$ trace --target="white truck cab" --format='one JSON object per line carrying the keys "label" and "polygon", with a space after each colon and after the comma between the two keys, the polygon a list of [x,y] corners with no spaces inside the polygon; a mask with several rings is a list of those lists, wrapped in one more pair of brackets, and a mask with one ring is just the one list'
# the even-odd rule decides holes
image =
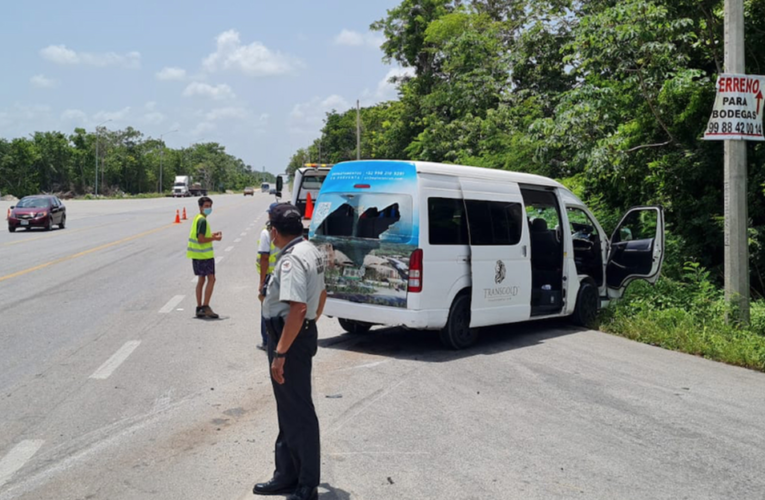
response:
{"label": "white truck cab", "polygon": [[477,327],[564,316],[583,326],[591,322],[603,304],[622,296],[627,285],[638,278],[654,283],[658,278],[664,258],[664,215],[661,206],[636,207],[628,211],[610,239],[585,204],[558,182],[541,176],[481,168],[408,161],[357,161],[338,164],[327,175],[315,205],[309,237],[325,255],[328,298],[324,313],[337,318],[348,332],[364,332],[375,324],[439,331],[443,344],[458,350],[477,341]]}

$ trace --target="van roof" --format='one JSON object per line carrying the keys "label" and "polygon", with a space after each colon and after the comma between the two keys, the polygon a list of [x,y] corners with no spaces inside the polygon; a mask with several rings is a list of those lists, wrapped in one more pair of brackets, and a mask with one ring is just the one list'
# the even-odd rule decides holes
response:
{"label": "van roof", "polygon": [[[446,164],[430,162],[399,160],[361,160],[361,162],[370,163],[378,162],[393,163],[405,163],[414,165],[418,173],[423,173],[465,177],[486,180],[508,181],[523,184],[530,184],[567,189],[565,186],[554,180],[543,176],[511,171],[469,166]],[[357,161],[350,161],[342,163],[354,163]]]}

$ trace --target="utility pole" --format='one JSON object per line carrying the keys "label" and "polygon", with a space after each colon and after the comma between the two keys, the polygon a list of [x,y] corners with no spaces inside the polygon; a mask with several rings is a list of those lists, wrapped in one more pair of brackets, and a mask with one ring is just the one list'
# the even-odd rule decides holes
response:
{"label": "utility pole", "polygon": [[[749,304],[750,300],[749,273],[747,185],[747,143],[742,140],[724,140],[724,206],[725,218],[724,235],[725,253],[724,258],[725,292],[726,300],[732,308],[732,320],[743,323],[749,323]],[[724,14],[725,36],[725,72],[741,75],[745,74],[744,15],[744,0],[725,0]]]}
{"label": "utility pole", "polygon": [[357,160],[361,160],[360,141],[361,126],[360,111],[360,102],[361,101],[357,100],[357,128],[356,132],[357,138]]}
{"label": "utility pole", "polygon": [[94,196],[98,196],[98,167],[99,151],[99,147],[100,127],[106,123],[107,123],[113,120],[109,119],[96,126],[96,143],[95,166],[95,173],[94,192]]}

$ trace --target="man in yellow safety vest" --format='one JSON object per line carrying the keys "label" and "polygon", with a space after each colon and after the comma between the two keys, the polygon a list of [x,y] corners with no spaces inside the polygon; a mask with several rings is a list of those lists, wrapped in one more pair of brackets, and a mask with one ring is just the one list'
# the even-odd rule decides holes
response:
{"label": "man in yellow safety vest", "polygon": [[[196,317],[216,319],[219,317],[209,306],[215,283],[215,262],[212,241],[222,241],[222,232],[212,233],[207,218],[212,212],[212,200],[205,196],[198,200],[200,211],[193,220],[188,240],[187,257],[192,259],[194,273],[198,278],[196,289],[197,308],[196,306]],[[204,302],[203,299],[203,288],[204,290]],[[207,284],[205,289],[205,280]]]}
{"label": "man in yellow safety vest", "polygon": [[[262,291],[266,283],[267,277],[273,273],[274,267],[277,260],[277,250],[270,238],[269,230],[264,227],[258,241],[258,258],[256,261],[256,265],[260,280],[258,290]],[[261,331],[262,343],[256,346],[259,349],[265,351],[267,348],[267,333],[265,321],[261,313]],[[271,211],[279,204],[276,202],[270,205],[266,212],[269,214],[269,221]],[[261,291],[258,297],[262,304],[264,297]]]}

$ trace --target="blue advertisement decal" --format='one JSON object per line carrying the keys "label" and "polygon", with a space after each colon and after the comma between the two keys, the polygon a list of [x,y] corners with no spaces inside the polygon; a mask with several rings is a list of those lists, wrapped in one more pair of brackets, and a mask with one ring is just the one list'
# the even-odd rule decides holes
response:
{"label": "blue advertisement decal", "polygon": [[419,212],[416,200],[417,186],[416,169],[412,163],[392,161],[359,161],[339,164],[333,167],[323,184],[314,209],[309,238],[323,253],[326,263],[325,279],[329,297],[355,302],[406,308],[406,298],[410,255],[418,247],[419,233]]}

